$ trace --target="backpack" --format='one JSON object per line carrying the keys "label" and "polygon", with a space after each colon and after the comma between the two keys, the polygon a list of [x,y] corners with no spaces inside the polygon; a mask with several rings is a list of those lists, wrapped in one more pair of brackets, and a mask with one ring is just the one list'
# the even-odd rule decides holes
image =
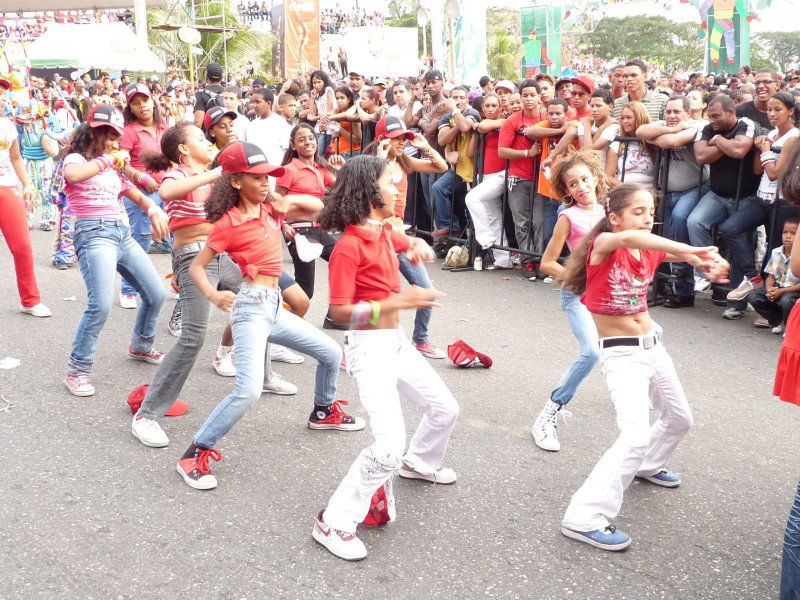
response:
{"label": "backpack", "polygon": [[391,477],[386,483],[378,488],[371,498],[369,510],[366,516],[361,523],[366,526],[378,526],[396,520],[395,503],[392,488],[392,481]]}

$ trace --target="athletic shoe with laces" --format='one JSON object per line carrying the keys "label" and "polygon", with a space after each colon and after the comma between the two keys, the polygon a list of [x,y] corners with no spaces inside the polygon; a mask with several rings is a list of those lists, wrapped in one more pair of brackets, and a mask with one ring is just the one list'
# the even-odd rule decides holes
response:
{"label": "athletic shoe with laces", "polygon": [[712,283],[707,279],[703,277],[698,277],[695,281],[695,287],[694,285],[695,292],[705,292],[711,287]]}
{"label": "athletic shoe with laces", "polygon": [[272,343],[270,345],[270,358],[272,361],[281,362],[292,364],[301,364],[305,362],[305,358],[301,355],[283,346]]}
{"label": "athletic shoe with laces", "polygon": [[270,371],[267,381],[263,384],[262,393],[269,393],[279,395],[293,395],[297,393],[297,387],[293,384],[283,379],[279,374],[274,371]]}
{"label": "athletic shoe with laces", "polygon": [[566,418],[572,414],[568,411],[564,410],[562,405],[548,399],[534,422],[531,432],[537,446],[547,451],[556,452],[560,451],[560,444],[557,434],[557,420],[559,413],[566,424]]}
{"label": "athletic shoe with laces", "polygon": [[209,459],[217,461],[221,460],[221,455],[215,448],[207,449],[198,446],[192,445],[177,463],[177,470],[187,484],[195,489],[204,490],[208,490],[217,487],[217,481],[215,476],[211,472]]}
{"label": "athletic shoe with laces", "polygon": [[750,292],[763,287],[763,280],[760,275],[752,278],[745,277],[739,286],[727,294],[726,299],[732,301],[740,301],[745,299]]}
{"label": "athletic shoe with laces", "polygon": [[121,307],[125,309],[137,309],[137,303],[136,296],[132,294],[119,293],[119,302]]}
{"label": "athletic shoe with laces", "polygon": [[445,352],[435,346],[429,341],[426,341],[420,344],[415,344],[415,347],[422,355],[432,359],[444,359],[446,356]]}
{"label": "athletic shoe with laces", "polygon": [[94,395],[95,389],[89,376],[85,374],[78,375],[67,375],[65,378],[65,384],[70,393],[75,396],[81,397],[85,397]]}
{"label": "athletic shoe with laces", "polygon": [[785,325],[781,324],[779,325],[771,328],[771,332],[774,334],[779,335],[783,333],[784,331],[784,326]]}
{"label": "athletic shoe with laces", "polygon": [[20,305],[20,312],[34,316],[39,318],[50,317],[52,314],[51,310],[45,305],[41,302],[37,304],[29,307],[27,307]]}
{"label": "athletic shoe with laces", "polygon": [[672,472],[665,468],[663,468],[658,473],[648,476],[636,476],[637,478],[661,487],[674,488],[679,486],[681,482],[680,478],[676,473]]}
{"label": "athletic shoe with laces", "polygon": [[729,308],[724,311],[722,315],[723,319],[730,320],[734,320],[741,319],[744,313],[744,311],[734,308]]}
{"label": "athletic shoe with laces", "polygon": [[607,527],[601,530],[584,531],[584,532],[573,530],[566,527],[562,526],[562,534],[567,537],[574,540],[594,546],[601,549],[611,551],[619,551],[628,547],[632,541],[629,536],[612,525],[608,525]]}
{"label": "athletic shoe with laces", "polygon": [[361,541],[354,533],[349,533],[334,529],[327,525],[323,520],[324,510],[321,510],[316,519],[312,534],[313,539],[327,549],[336,556],[345,560],[352,561],[357,561],[366,558],[367,552],[365,545]]}
{"label": "athletic shoe with laces", "polygon": [[423,473],[416,470],[404,461],[398,472],[399,476],[403,478],[421,480],[443,485],[449,485],[455,483],[457,479],[457,473],[451,468],[439,465],[433,473]]}
{"label": "athletic shoe with laces", "polygon": [[130,347],[129,347],[127,352],[129,357],[133,359],[149,363],[155,365],[159,365],[162,361],[165,353],[152,349],[145,352],[137,351]]}
{"label": "athletic shoe with laces", "polygon": [[314,410],[309,417],[308,426],[310,429],[321,430],[334,430],[357,431],[365,428],[366,424],[364,418],[351,416],[344,412],[343,405],[347,405],[347,401],[341,400],[337,400],[329,407],[328,411],[318,410]]}
{"label": "athletic shoe with laces", "polygon": [[169,446],[169,440],[166,434],[156,420],[145,418],[134,414],[131,429],[133,435],[143,444],[149,447],[159,448]]}
{"label": "athletic shoe with laces", "polygon": [[179,301],[177,301],[173,310],[172,316],[170,318],[168,322],[168,329],[170,334],[176,337],[180,337],[182,332],[182,317],[181,306]]}
{"label": "athletic shoe with laces", "polygon": [[233,361],[234,351],[234,346],[226,346],[220,345],[215,354],[212,365],[218,375],[225,377],[236,377],[236,369]]}

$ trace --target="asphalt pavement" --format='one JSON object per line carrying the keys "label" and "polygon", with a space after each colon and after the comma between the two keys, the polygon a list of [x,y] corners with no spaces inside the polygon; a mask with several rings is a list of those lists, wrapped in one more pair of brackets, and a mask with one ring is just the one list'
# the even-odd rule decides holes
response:
{"label": "asphalt pavement", "polygon": [[[452,273],[428,266],[435,285],[448,294],[431,321],[431,340],[442,348],[459,337],[494,359],[492,369],[460,370],[446,360],[432,362],[462,407],[445,461],[460,477],[452,487],[402,480],[396,481],[398,520],[381,528],[358,528],[370,556],[355,565],[336,559],[311,539],[312,523],[361,448],[372,442],[369,432],[318,432],[305,427],[311,409],[315,364],[277,365],[278,372],[301,388],[295,397],[265,396],[218,446],[224,460],[213,464],[220,487],[205,493],[187,487],[175,470],[175,463],[213,407],[232,388],[233,380],[217,376],[210,364],[227,316],[214,309],[206,345],[180,397],[192,404],[189,414],[163,423],[172,443],[165,449],[148,449],[131,436],[127,393],[152,379],[156,367],[126,358],[135,313],[115,305],[100,336],[93,374],[97,395],[79,399],[68,394],[62,381],[72,338],[85,304],[85,289],[77,267],[61,272],[48,265],[52,234],[33,231],[38,283],[54,317],[39,320],[19,313],[11,256],[3,243],[0,260],[0,357],[19,358],[21,366],[0,372],[0,437],[4,447],[0,470],[0,599],[122,598],[180,599],[448,598],[761,600],[777,597],[783,531],[800,470],[795,454],[800,411],[770,395],[781,337],[753,327],[754,312],[735,322],[724,321],[708,295],[700,295],[694,309],[653,309],[694,412],[695,423],[668,466],[682,475],[682,485],[673,491],[635,482],[628,491],[617,523],[634,541],[624,553],[607,553],[569,540],[560,535],[560,520],[571,496],[618,433],[607,390],[596,368],[568,407],[573,417],[559,427],[562,451],[548,454],[533,444],[530,425],[577,350],[553,286],[526,281],[517,271]],[[327,266],[318,262],[317,291],[307,318],[320,326],[327,306]],[[348,400],[353,413],[364,416],[353,381],[342,372],[337,397]],[[167,351],[175,341],[165,327],[174,303],[169,299],[158,325],[157,348]],[[170,272],[169,256],[152,256],[160,274]],[[414,430],[420,414],[405,406],[407,429]],[[402,318],[409,333],[414,314]]]}

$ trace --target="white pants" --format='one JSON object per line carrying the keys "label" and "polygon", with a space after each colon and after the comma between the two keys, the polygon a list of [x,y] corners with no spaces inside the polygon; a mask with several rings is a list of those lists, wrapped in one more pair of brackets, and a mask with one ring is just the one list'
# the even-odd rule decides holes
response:
{"label": "white pants", "polygon": [[[470,190],[466,196],[465,201],[473,222],[476,240],[483,249],[500,242],[502,235],[502,218],[503,214],[502,197],[505,185],[505,173],[501,172],[486,175],[481,183]],[[509,252],[493,249],[492,253],[498,266],[511,267]],[[506,239],[504,245],[509,245]]]}
{"label": "white pants", "polygon": [[[625,490],[636,475],[645,476],[656,474],[664,467],[680,441],[692,426],[692,415],[672,361],[662,344],[658,343],[648,350],[640,346],[617,346],[601,350],[602,369],[616,412],[620,436],[601,458],[585,482],[573,496],[562,522],[565,527],[579,531],[603,529],[619,514]],[[651,426],[649,422],[649,401],[660,416]]]}
{"label": "white pants", "polygon": [[[383,329],[379,330],[349,331],[345,334],[344,348],[348,373],[355,378],[361,402],[369,417],[374,443],[361,452],[329,501],[323,520],[331,527],[351,534],[367,514],[372,496],[377,489],[392,477],[404,461],[419,472],[432,474],[442,462],[459,409],[449,390],[427,361],[410,343],[401,329]],[[405,454],[406,434],[400,403],[400,394],[418,406],[424,414]]]}

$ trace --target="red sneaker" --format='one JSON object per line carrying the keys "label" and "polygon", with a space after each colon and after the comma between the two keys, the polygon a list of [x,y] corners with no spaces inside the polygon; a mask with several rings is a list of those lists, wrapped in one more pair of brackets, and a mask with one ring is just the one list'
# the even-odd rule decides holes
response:
{"label": "red sneaker", "polygon": [[354,417],[344,412],[342,405],[346,405],[348,401],[337,400],[330,406],[328,411],[316,410],[310,414],[308,425],[309,428],[317,430],[334,430],[357,431],[365,428],[366,424],[365,420],[360,417]]}
{"label": "red sneaker", "polygon": [[221,460],[221,454],[215,449],[206,449],[192,445],[177,463],[177,470],[187,484],[195,489],[204,490],[212,489],[217,487],[217,481],[211,470],[209,462],[209,458],[215,461]]}

